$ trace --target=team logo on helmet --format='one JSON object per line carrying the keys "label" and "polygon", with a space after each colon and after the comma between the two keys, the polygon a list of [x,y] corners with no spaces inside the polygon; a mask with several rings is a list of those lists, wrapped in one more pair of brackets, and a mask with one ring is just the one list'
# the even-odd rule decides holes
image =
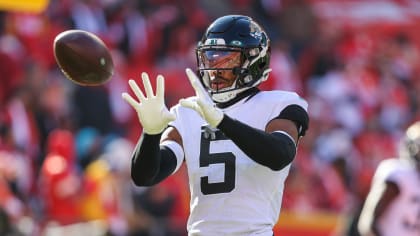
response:
{"label": "team logo on helmet", "polygon": [[259,40],[262,38],[262,32],[261,28],[256,25],[251,23],[249,26],[250,26],[250,35],[255,38]]}

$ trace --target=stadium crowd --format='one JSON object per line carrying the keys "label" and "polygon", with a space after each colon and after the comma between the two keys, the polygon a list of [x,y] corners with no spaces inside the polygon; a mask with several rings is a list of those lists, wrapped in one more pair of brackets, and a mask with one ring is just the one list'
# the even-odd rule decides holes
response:
{"label": "stadium crowd", "polygon": [[[210,0],[51,0],[46,11],[41,14],[0,11],[0,236],[14,231],[12,235],[40,235],[55,229],[57,225],[80,225],[93,234],[92,228],[111,235],[185,235],[189,196],[184,170],[157,186],[149,188],[135,188],[130,181],[130,157],[140,129],[136,115],[121,98],[121,92],[128,91],[127,79],[138,78],[142,70],[154,77],[159,73],[166,77],[167,106],[177,103],[179,98],[194,94],[184,73],[186,67],[194,68],[196,64],[194,51],[196,44],[209,22],[223,14],[240,14],[252,16],[264,25],[272,40],[271,74],[269,80],[261,85],[261,89],[279,89],[296,91],[309,102],[310,128],[302,142],[286,186],[282,211],[290,211],[304,214],[310,212],[331,212],[351,220],[356,217],[367,193],[374,170],[380,161],[396,155],[400,137],[407,126],[420,117],[419,41],[415,32],[399,27],[378,28],[377,26],[360,31],[356,27],[321,18],[311,3],[317,1],[291,0]],[[85,87],[76,85],[66,79],[55,63],[52,47],[55,35],[67,29],[83,29],[94,33],[103,39],[112,51],[115,68],[114,77],[105,86]],[[349,222],[340,233],[356,235]],[[388,1],[397,4],[409,4],[413,1]]]}

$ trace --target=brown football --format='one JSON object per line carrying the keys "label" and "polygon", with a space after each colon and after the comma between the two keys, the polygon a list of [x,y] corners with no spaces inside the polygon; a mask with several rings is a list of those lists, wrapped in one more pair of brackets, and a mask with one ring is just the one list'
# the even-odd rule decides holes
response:
{"label": "brown football", "polygon": [[99,37],[92,33],[81,30],[69,30],[62,32],[55,37],[53,48],[56,61],[58,65],[66,77],[77,84],[87,86],[94,86],[101,85],[109,80],[113,76],[114,67],[111,55],[109,50],[103,41]]}

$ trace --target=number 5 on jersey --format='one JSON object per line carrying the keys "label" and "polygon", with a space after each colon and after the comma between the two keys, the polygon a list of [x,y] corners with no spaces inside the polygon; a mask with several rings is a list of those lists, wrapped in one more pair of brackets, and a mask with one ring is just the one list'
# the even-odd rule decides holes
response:
{"label": "number 5 on jersey", "polygon": [[232,152],[228,152],[210,153],[210,145],[212,142],[225,140],[232,143],[220,130],[211,129],[210,127],[202,127],[201,135],[200,156],[200,167],[208,167],[213,164],[224,164],[224,182],[210,183],[209,180],[209,176],[202,176],[200,184],[201,188],[201,192],[205,195],[223,193],[231,192],[235,187],[235,178],[236,172],[235,168],[236,164],[236,157]]}

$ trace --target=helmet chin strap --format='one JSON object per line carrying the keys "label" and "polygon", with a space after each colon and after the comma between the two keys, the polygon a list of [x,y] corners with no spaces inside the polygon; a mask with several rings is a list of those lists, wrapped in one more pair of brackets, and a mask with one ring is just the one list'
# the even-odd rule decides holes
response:
{"label": "helmet chin strap", "polygon": [[249,88],[247,87],[246,87],[239,89],[233,89],[235,88],[238,81],[237,78],[230,87],[225,88],[220,91],[220,89],[217,93],[213,93],[212,91],[211,96],[212,100],[218,103],[223,103],[231,100],[236,97],[237,94],[240,93],[245,90]]}

